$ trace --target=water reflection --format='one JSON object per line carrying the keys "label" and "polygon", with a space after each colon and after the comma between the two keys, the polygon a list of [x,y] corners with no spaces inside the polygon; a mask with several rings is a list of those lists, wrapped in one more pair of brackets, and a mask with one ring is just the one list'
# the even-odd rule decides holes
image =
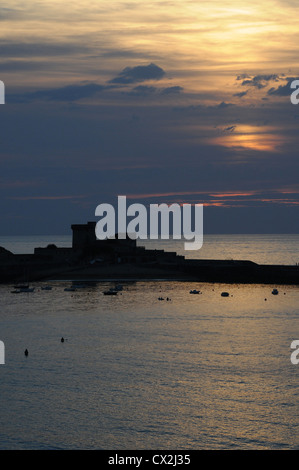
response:
{"label": "water reflection", "polygon": [[[111,282],[89,284],[72,292],[63,291],[71,282],[53,282],[51,291],[41,290],[42,283],[37,283],[34,293],[11,295],[8,286],[1,286],[1,339],[5,342],[7,362],[5,368],[0,368],[3,412],[1,416],[2,448],[104,448],[108,449],[151,448],[294,448],[298,445],[295,430],[298,423],[297,367],[290,363],[290,344],[298,330],[297,312],[299,289],[293,286],[276,286],[280,292],[276,297],[271,294],[272,286],[221,285],[161,281],[123,283],[123,290],[115,296],[106,296],[102,293],[116,284]],[[201,290],[202,295],[192,295],[188,292],[193,288]],[[24,359],[25,346],[31,353]],[[229,292],[229,297],[220,296],[224,290]],[[158,301],[168,296],[172,301]]]}

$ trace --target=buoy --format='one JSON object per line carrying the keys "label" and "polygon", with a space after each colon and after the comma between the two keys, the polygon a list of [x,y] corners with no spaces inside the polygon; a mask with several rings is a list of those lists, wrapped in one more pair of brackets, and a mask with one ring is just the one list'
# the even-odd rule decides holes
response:
{"label": "buoy", "polygon": [[29,355],[27,348],[24,353],[26,357],[27,355],[28,357],[28,353]]}
{"label": "buoy", "polygon": [[229,295],[229,293],[227,292],[223,292],[222,291],[221,296],[226,297],[230,296]]}
{"label": "buoy", "polygon": [[62,336],[61,341],[62,342],[64,342],[64,338]]}

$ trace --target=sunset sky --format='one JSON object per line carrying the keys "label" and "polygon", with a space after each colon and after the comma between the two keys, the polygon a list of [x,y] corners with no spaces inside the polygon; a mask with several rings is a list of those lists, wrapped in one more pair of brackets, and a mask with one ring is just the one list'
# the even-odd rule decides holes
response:
{"label": "sunset sky", "polygon": [[265,1],[170,1],[42,0],[2,0],[0,8],[0,78],[6,86],[6,105],[1,105],[0,162],[1,218],[0,235],[70,233],[70,224],[96,220],[94,212],[97,205],[104,202],[115,203],[118,195],[127,195],[128,202],[157,203],[204,203],[204,231],[208,233],[299,233],[299,183],[299,105],[290,104],[291,81],[298,77],[299,5],[297,0]]}

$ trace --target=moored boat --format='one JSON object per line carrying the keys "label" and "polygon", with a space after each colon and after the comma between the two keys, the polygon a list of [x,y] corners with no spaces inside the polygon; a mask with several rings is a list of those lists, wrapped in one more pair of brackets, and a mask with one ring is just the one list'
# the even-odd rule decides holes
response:
{"label": "moored boat", "polygon": [[221,295],[223,297],[228,297],[229,295],[229,293],[227,292],[222,292]]}
{"label": "moored boat", "polygon": [[105,294],[103,295],[117,295],[118,292],[112,289],[111,289],[107,291],[102,292]]}

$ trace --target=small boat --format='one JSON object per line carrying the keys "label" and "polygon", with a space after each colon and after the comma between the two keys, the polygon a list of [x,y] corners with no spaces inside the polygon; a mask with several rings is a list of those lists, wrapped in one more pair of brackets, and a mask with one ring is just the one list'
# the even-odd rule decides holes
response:
{"label": "small boat", "polygon": [[68,288],[65,288],[64,291],[68,292],[72,292],[76,291],[76,289],[72,287]]}
{"label": "small boat", "polygon": [[229,293],[227,292],[222,292],[221,295],[223,297],[228,297],[229,295]]}
{"label": "small boat", "polygon": [[23,287],[18,290],[21,292],[27,292],[25,293],[29,292],[27,293],[31,292],[34,292],[35,288]]}
{"label": "small boat", "polygon": [[190,294],[200,294],[200,291],[195,289],[194,290],[190,290]]}
{"label": "small boat", "polygon": [[20,290],[15,290],[11,291],[11,293],[17,294],[21,292]]}
{"label": "small boat", "polygon": [[278,295],[278,290],[277,289],[273,289],[272,292],[273,295]]}
{"label": "small boat", "polygon": [[52,290],[52,287],[50,286],[45,286],[40,288],[43,290]]}
{"label": "small boat", "polygon": [[104,291],[104,295],[117,295],[118,292],[114,290],[111,289],[107,291]]}

